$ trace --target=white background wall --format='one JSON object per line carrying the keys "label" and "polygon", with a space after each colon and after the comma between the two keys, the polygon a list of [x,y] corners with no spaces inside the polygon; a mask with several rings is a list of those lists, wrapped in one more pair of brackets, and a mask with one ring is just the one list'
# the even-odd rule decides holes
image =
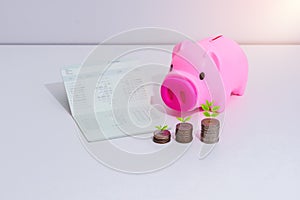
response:
{"label": "white background wall", "polygon": [[[0,43],[4,44],[15,43],[96,43],[100,42],[111,35],[131,28],[147,26],[165,27],[177,30],[189,35],[197,39],[221,33],[236,40],[241,43],[287,43],[300,44],[300,0],[180,0],[50,0],[0,0]],[[158,38],[158,42],[164,42]]]}

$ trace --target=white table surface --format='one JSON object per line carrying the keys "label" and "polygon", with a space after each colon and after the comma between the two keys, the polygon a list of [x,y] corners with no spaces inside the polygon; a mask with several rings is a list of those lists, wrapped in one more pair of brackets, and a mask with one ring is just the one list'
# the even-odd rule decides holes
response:
{"label": "white table surface", "polygon": [[[0,109],[1,113],[0,166],[0,199],[27,200],[73,199],[98,199],[170,199],[174,200],[191,199],[241,199],[245,200],[262,199],[300,199],[300,134],[299,127],[300,95],[299,91],[300,79],[300,46],[242,46],[248,56],[250,69],[248,86],[245,96],[233,98],[227,110],[225,124],[221,141],[210,155],[203,160],[198,160],[198,150],[194,146],[187,151],[185,155],[172,165],[162,170],[152,173],[136,175],[118,172],[104,166],[94,159],[84,148],[78,137],[78,129],[72,118],[61,103],[66,102],[60,71],[60,67],[81,63],[94,46],[57,46],[0,46],[0,78],[1,100]],[[125,47],[108,46],[107,49],[116,49]]]}

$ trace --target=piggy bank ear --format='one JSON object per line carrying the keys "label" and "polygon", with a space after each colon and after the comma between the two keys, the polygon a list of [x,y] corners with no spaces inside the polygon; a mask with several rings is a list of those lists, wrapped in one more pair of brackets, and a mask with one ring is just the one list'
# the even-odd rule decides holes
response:
{"label": "piggy bank ear", "polygon": [[216,65],[218,70],[220,71],[220,63],[218,58],[214,52],[210,52],[207,54],[209,54],[211,58],[214,62]]}
{"label": "piggy bank ear", "polygon": [[180,51],[182,44],[183,43],[179,43],[173,48],[172,59],[177,53],[178,55],[179,50]]}
{"label": "piggy bank ear", "polygon": [[179,54],[179,53],[185,49],[188,49],[190,44],[191,44],[191,41],[185,40],[181,42],[174,46],[176,47],[173,48],[173,52],[172,57],[174,57],[174,56]]}

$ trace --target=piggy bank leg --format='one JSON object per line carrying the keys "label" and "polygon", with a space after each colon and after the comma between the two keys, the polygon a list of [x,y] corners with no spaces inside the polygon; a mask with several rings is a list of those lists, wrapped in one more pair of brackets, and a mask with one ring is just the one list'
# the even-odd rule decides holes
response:
{"label": "piggy bank leg", "polygon": [[246,86],[246,84],[236,89],[231,92],[231,95],[235,95],[240,96],[244,95]]}

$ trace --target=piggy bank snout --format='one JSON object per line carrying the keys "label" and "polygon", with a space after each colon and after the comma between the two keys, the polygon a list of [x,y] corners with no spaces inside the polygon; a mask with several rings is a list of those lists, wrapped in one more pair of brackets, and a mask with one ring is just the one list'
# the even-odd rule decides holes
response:
{"label": "piggy bank snout", "polygon": [[164,102],[167,106],[175,110],[180,111],[187,111],[192,110],[195,106],[196,105],[197,93],[194,83],[192,82],[188,79],[182,76],[167,76],[164,81],[161,87],[161,95]]}

